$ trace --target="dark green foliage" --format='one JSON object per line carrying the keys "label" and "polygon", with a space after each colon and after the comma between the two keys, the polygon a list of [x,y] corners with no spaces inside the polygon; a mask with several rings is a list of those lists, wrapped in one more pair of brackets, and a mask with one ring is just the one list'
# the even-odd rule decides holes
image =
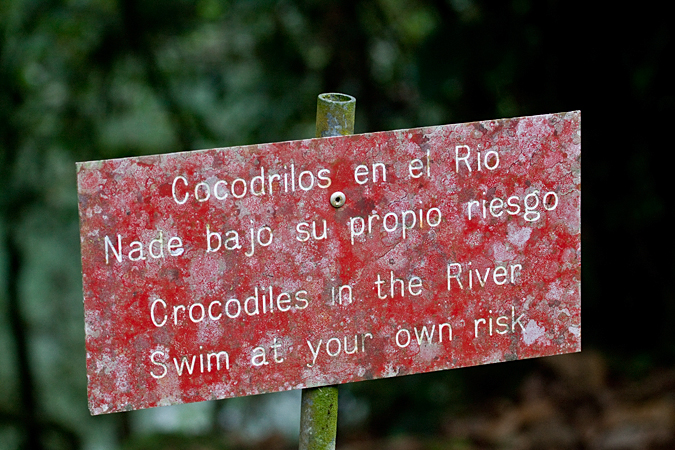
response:
{"label": "dark green foliage", "polygon": [[[595,16],[577,3],[558,0],[468,0],[380,1],[151,0],[3,0],[0,11],[0,448],[78,448],[98,445],[131,448],[198,448],[202,441],[173,436],[139,440],[135,414],[90,418],[86,409],[86,384],[74,161],[313,137],[317,95],[322,92],[344,92],[357,98],[356,133],[581,109],[584,117],[583,284],[584,348],[594,347],[611,354],[612,367],[637,377],[674,360],[675,352],[675,313],[672,175],[670,134],[674,111],[672,27],[666,13],[642,4],[614,5]],[[370,411],[362,425],[376,435],[438,432],[444,416],[488,395],[511,395],[531,363],[511,363],[488,367],[362,383],[345,388],[355,403]]]}

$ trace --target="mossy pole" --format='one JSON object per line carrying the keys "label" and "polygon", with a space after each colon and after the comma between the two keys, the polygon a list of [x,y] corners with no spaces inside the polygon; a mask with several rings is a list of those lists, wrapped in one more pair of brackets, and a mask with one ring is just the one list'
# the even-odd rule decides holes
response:
{"label": "mossy pole", "polygon": [[[338,400],[338,389],[334,386],[310,388],[302,390],[300,433],[299,444],[299,450],[334,450],[336,443]],[[356,99],[350,95],[335,93],[326,93],[318,95],[316,122],[316,137],[324,137],[350,135],[354,133],[355,109]]]}
{"label": "mossy pole", "polygon": [[346,135],[350,135],[354,133],[355,112],[356,99],[349,95],[337,93],[325,93],[319,95],[317,101],[316,130],[316,137],[325,137]]}

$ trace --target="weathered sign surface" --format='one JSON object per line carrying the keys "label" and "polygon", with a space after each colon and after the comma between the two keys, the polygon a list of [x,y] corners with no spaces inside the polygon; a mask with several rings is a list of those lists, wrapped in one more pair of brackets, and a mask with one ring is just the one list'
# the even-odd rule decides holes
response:
{"label": "weathered sign surface", "polygon": [[565,113],[415,129],[82,163],[78,164],[78,179],[90,411],[95,414],[357,381],[580,351],[580,112]]}

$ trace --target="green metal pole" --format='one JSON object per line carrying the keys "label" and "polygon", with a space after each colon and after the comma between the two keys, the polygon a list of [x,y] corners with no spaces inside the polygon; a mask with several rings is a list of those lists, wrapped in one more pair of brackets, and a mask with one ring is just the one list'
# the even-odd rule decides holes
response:
{"label": "green metal pole", "polygon": [[317,105],[316,128],[316,137],[325,137],[346,135],[350,135],[354,133],[354,127],[356,99],[349,95],[337,93],[326,93],[318,95]]}
{"label": "green metal pole", "polygon": [[[300,436],[299,450],[335,450],[336,440],[338,404],[338,388],[334,386],[315,388],[310,388],[302,390]],[[327,137],[353,134],[354,130],[355,110],[356,99],[350,95],[335,93],[326,93],[318,95],[316,122],[316,137]]]}
{"label": "green metal pole", "polygon": [[336,443],[338,400],[338,388],[334,386],[326,386],[328,387],[310,388],[302,390],[301,413],[300,433],[299,446],[300,450],[334,450]]}

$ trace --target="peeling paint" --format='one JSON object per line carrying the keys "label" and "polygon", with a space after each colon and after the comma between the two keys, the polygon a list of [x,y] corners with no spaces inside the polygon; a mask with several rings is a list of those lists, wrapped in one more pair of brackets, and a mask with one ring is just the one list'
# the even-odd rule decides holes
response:
{"label": "peeling paint", "polygon": [[530,345],[545,335],[546,330],[538,325],[536,321],[530,320],[525,327],[523,331],[523,340],[525,344]]}
{"label": "peeling paint", "polygon": [[[566,113],[376,133],[79,163],[78,178],[89,399],[90,412],[96,414],[318,386],[580,351],[580,112]],[[331,194],[340,191],[347,198],[344,206],[331,206]]]}

